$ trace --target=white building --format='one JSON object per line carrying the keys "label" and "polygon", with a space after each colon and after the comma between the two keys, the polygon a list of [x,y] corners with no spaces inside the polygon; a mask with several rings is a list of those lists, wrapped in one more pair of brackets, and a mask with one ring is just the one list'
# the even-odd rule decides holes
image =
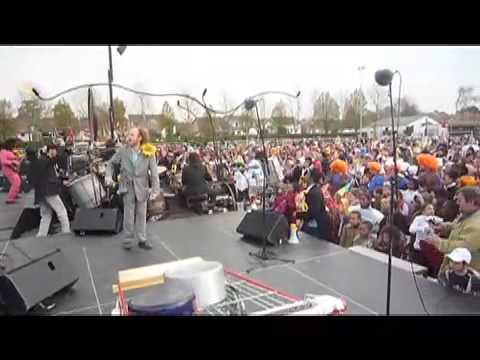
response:
{"label": "white building", "polygon": [[[398,128],[398,135],[403,136],[421,137],[424,136],[440,136],[442,133],[442,128],[441,124],[432,118],[426,115],[416,115],[414,116],[400,117],[400,119],[395,118],[395,127]],[[374,123],[371,128],[364,128],[362,131],[368,133],[368,136],[372,136],[375,130],[378,138],[385,135],[391,134],[391,118],[389,117],[379,120],[376,124],[376,129]]]}

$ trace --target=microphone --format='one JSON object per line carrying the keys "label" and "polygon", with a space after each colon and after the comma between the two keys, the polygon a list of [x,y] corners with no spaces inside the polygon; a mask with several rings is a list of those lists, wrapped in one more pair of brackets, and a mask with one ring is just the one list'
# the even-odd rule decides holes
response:
{"label": "microphone", "polygon": [[117,51],[120,55],[124,55],[123,54],[125,51],[127,47],[126,45],[122,45],[117,47]]}
{"label": "microphone", "polygon": [[244,101],[244,105],[246,110],[249,111],[255,107],[256,102],[252,99],[249,98]]}
{"label": "microphone", "polygon": [[177,100],[177,106],[180,107],[181,107],[181,105],[180,100]]}
{"label": "microphone", "polygon": [[379,86],[385,86],[389,85],[392,81],[394,74],[391,70],[387,69],[383,69],[375,72],[375,80]]}
{"label": "microphone", "polygon": [[298,98],[300,96],[301,92],[302,91],[298,91],[297,95],[295,96]]}
{"label": "microphone", "polygon": [[32,92],[38,97],[40,97],[39,92],[34,88],[32,88]]}
{"label": "microphone", "polygon": [[207,88],[205,88],[202,94],[202,98],[205,97],[205,96],[207,92]]}

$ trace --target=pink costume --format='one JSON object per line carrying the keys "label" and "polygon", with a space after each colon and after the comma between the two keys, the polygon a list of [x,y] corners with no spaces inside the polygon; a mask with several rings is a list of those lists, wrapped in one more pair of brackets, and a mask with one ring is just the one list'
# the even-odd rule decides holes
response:
{"label": "pink costume", "polygon": [[10,183],[10,190],[7,198],[7,202],[15,202],[21,186],[21,179],[19,174],[11,167],[19,164],[17,157],[12,151],[2,150],[0,153],[0,161],[2,168],[3,173]]}

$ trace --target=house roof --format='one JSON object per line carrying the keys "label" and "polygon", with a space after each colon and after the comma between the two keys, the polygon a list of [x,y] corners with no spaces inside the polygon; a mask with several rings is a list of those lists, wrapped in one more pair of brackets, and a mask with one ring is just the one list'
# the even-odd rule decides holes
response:
{"label": "house roof", "polygon": [[[420,115],[408,116],[401,117],[398,121],[398,125],[401,126],[408,126],[412,123],[422,118],[426,117],[434,121],[436,121],[431,116],[423,114],[418,114]],[[383,127],[390,126],[391,124],[391,117],[385,117],[387,118],[383,118],[377,122],[376,122],[376,126],[379,127]],[[397,118],[395,118],[395,123],[397,126]],[[372,123],[372,125],[375,125],[375,123]]]}

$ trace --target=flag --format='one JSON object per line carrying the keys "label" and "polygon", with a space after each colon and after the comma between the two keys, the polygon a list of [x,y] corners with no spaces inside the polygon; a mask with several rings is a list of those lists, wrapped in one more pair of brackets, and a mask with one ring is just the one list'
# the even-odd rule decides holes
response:
{"label": "flag", "polygon": [[353,186],[353,181],[350,181],[350,182],[340,189],[338,190],[336,194],[340,197],[346,196],[344,195],[349,192],[350,192]]}

